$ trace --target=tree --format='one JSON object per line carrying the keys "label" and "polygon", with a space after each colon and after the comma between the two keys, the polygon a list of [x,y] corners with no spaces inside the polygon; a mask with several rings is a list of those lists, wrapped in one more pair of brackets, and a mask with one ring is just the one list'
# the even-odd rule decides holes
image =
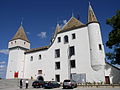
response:
{"label": "tree", "polygon": [[106,20],[106,24],[110,25],[112,27],[112,31],[109,33],[109,37],[107,38],[109,38],[107,42],[106,41],[106,46],[110,49],[114,50],[111,52],[106,53],[107,58],[112,61],[110,62],[113,64],[119,64],[120,66],[120,10],[117,10],[116,13],[116,15],[115,15],[110,18]]}

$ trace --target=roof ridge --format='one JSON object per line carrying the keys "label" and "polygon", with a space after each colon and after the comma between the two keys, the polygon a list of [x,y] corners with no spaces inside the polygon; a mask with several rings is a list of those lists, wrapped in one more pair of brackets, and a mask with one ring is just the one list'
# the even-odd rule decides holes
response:
{"label": "roof ridge", "polygon": [[41,46],[43,47],[33,48],[28,50],[24,53],[28,53],[38,51],[47,49],[51,46]]}
{"label": "roof ridge", "polygon": [[73,16],[72,16],[66,24],[62,27],[62,32],[64,30],[68,30],[69,29],[78,27],[84,25],[84,24]]}

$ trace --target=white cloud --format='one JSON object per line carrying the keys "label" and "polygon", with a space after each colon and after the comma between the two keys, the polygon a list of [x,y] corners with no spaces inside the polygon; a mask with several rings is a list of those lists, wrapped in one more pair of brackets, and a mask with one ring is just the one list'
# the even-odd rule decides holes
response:
{"label": "white cloud", "polygon": [[40,33],[36,35],[41,38],[46,38],[47,36],[46,37],[46,32],[40,32]]}
{"label": "white cloud", "polygon": [[0,49],[0,53],[3,54],[8,54],[9,52],[9,50],[7,49],[2,49],[1,51]]}
{"label": "white cloud", "polygon": [[5,68],[5,65],[0,65],[0,69],[1,69]]}
{"label": "white cloud", "polygon": [[66,24],[67,22],[67,20],[63,20],[63,24]]}
{"label": "white cloud", "polygon": [[30,32],[26,32],[26,34],[30,35],[31,33]]}
{"label": "white cloud", "polygon": [[60,24],[59,23],[61,30],[63,27],[67,22],[67,20],[62,20]]}
{"label": "white cloud", "polygon": [[1,61],[0,64],[5,64],[6,62],[5,61]]}

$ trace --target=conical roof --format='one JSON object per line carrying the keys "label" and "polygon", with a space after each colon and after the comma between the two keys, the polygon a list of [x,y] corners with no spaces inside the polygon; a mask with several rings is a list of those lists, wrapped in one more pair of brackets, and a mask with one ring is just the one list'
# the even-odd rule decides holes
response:
{"label": "conical roof", "polygon": [[21,24],[18,30],[12,39],[12,40],[21,39],[26,41],[29,42],[29,41],[24,31],[24,29],[22,25],[23,24]]}
{"label": "conical roof", "polygon": [[74,29],[83,25],[85,24],[82,23],[74,17],[72,16],[68,22],[63,26],[62,31],[72,29]]}
{"label": "conical roof", "polygon": [[89,2],[89,6],[88,15],[88,23],[94,22],[98,22],[93,10]]}

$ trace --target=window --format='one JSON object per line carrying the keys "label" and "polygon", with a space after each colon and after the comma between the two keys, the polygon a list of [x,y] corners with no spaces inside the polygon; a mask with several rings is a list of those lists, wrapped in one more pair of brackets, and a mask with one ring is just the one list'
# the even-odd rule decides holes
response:
{"label": "window", "polygon": [[60,75],[55,75],[55,80],[58,82],[60,82]]}
{"label": "window", "polygon": [[33,61],[33,56],[31,56],[30,61]]}
{"label": "window", "polygon": [[42,74],[42,70],[38,70],[38,74]]}
{"label": "window", "polygon": [[72,47],[69,47],[69,56],[72,57],[70,56],[75,55],[75,51],[74,46],[70,46]]}
{"label": "window", "polygon": [[60,62],[55,62],[55,69],[60,69]]}
{"label": "window", "polygon": [[23,43],[26,44],[26,42]]}
{"label": "window", "polygon": [[76,67],[75,60],[70,60],[70,66],[71,68],[75,68]]}
{"label": "window", "polygon": [[67,34],[65,37],[64,35],[64,43],[68,43],[69,42]]}
{"label": "window", "polygon": [[102,46],[103,45],[99,44],[99,50],[102,50]]}
{"label": "window", "polygon": [[16,41],[15,42],[16,44]]}
{"label": "window", "polygon": [[60,56],[60,49],[56,49],[55,52],[55,58],[61,57]]}
{"label": "window", "polygon": [[73,34],[72,35],[72,39],[75,39],[76,37],[75,33]]}
{"label": "window", "polygon": [[39,55],[39,61],[41,59],[41,55]]}
{"label": "window", "polygon": [[61,37],[58,37],[58,43],[61,42]]}

